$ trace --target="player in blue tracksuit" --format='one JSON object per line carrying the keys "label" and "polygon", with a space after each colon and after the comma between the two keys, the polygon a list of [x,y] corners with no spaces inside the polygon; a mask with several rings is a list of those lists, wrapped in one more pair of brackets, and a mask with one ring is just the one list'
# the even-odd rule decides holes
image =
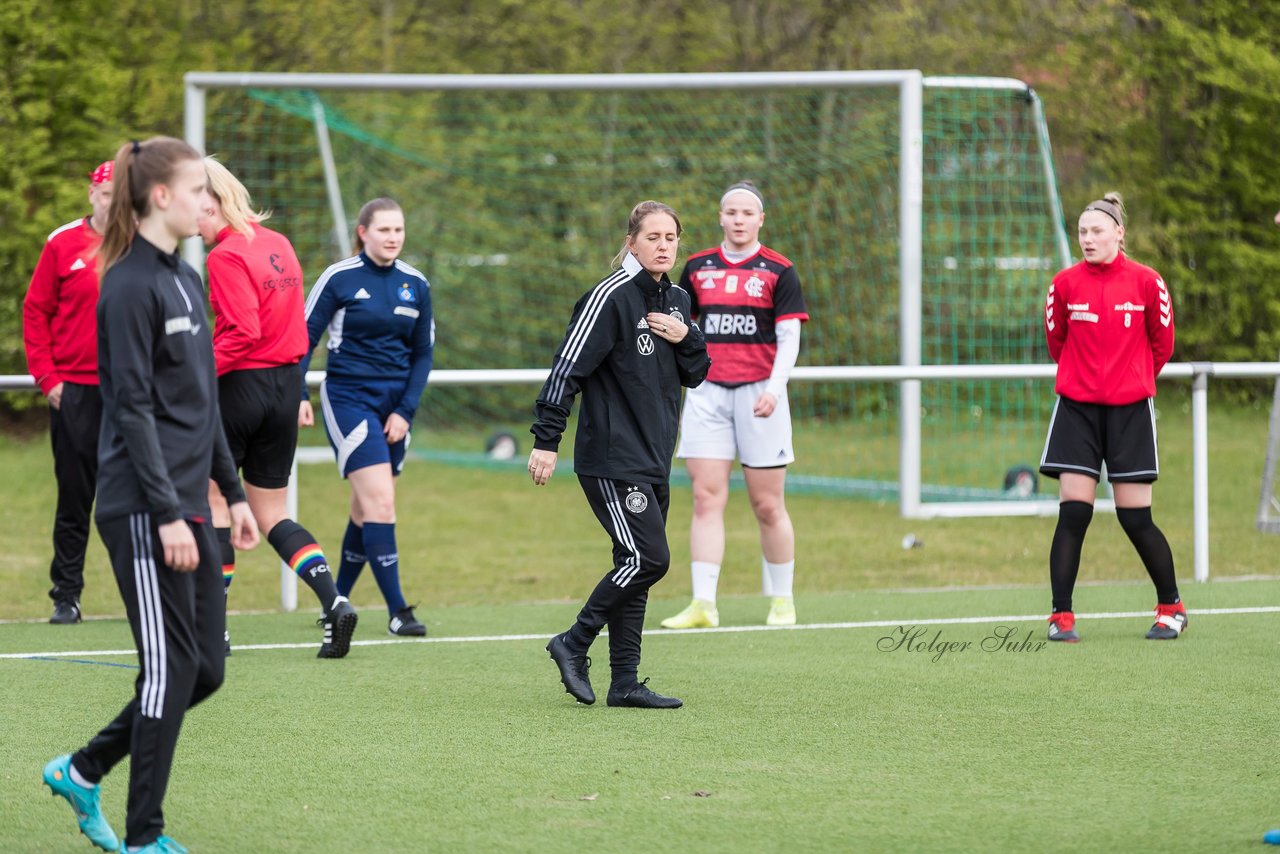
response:
{"label": "player in blue tracksuit", "polygon": [[[329,333],[327,372],[320,389],[326,432],[336,455],[339,471],[352,487],[351,510],[337,582],[339,594],[347,596],[368,561],[389,609],[389,633],[402,636],[423,636],[427,632],[401,594],[395,531],[395,476],[400,473],[409,441],[409,431],[432,366],[434,327],[429,284],[423,274],[398,258],[404,242],[404,215],[396,201],[381,197],[365,204],[359,213],[356,235],[358,254],[328,267],[313,287],[305,306],[310,349],[301,364],[304,377],[314,349],[327,327]],[[315,421],[304,380],[298,423],[308,427]]]}

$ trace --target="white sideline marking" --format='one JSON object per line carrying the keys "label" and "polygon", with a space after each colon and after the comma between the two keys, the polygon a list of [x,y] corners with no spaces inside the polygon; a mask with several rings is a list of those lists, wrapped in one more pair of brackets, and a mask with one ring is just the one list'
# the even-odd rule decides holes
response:
{"label": "white sideline marking", "polygon": [[[812,630],[827,630],[881,628],[903,626],[924,626],[1046,621],[1046,616],[1042,613],[1033,615],[1017,615],[863,621],[799,624],[792,626],[775,626],[753,625],[692,629],[657,629],[644,631],[645,636],[679,635]],[[350,646],[376,646],[396,644],[443,644],[548,640],[550,633],[443,637],[414,639],[398,638],[352,641]],[[0,654],[0,659],[26,659],[38,657],[71,657],[135,655],[138,650],[130,648],[117,650],[93,650],[14,653]],[[1188,609],[1188,614],[1200,616],[1280,613],[1280,605],[1231,608]],[[307,643],[260,644],[233,645],[233,651],[265,650],[314,649],[319,646],[316,641]],[[1077,620],[1133,618],[1153,615],[1151,610],[1135,611],[1076,614]]]}

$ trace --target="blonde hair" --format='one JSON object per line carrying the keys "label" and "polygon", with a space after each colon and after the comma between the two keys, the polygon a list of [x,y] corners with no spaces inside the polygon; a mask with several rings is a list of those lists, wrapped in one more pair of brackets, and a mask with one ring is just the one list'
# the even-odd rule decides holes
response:
{"label": "blonde hair", "polygon": [[[1082,213],[1090,211],[1099,211],[1111,218],[1120,228],[1124,228],[1125,222],[1125,210],[1122,197],[1118,192],[1110,191],[1099,200],[1092,202],[1084,208]],[[1122,251],[1125,247],[1123,234],[1119,240],[1119,246]]]}
{"label": "blonde hair", "polygon": [[140,220],[150,213],[150,198],[152,187],[172,181],[179,162],[187,160],[201,161],[201,155],[185,141],[171,137],[157,136],[143,142],[131,141],[121,146],[114,159],[113,182],[115,189],[109,209],[98,260],[100,276],[121,259],[128,254]]}
{"label": "blonde hair", "polygon": [[648,216],[655,213],[663,213],[671,216],[676,225],[677,237],[682,234],[682,226],[679,218],[674,209],[663,203],[652,200],[647,200],[639,203],[633,207],[628,220],[627,235],[618,254],[613,258],[612,267],[619,268],[630,250],[628,245],[638,234],[644,219]]}
{"label": "blonde hair", "polygon": [[253,209],[249,192],[239,180],[222,164],[213,155],[204,157],[204,163],[208,177],[208,192],[220,203],[222,215],[232,229],[251,240],[253,236],[252,224],[261,223],[270,217],[270,212],[257,211]]}

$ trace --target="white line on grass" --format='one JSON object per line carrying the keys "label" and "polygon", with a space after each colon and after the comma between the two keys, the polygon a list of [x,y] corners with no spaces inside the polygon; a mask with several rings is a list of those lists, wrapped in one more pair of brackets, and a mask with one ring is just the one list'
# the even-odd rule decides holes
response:
{"label": "white line on grass", "polygon": [[[1044,614],[1018,615],[859,621],[799,624],[792,626],[773,626],[753,625],[679,630],[673,629],[645,630],[647,636],[812,630],[858,629],[909,626],[953,625],[1045,621]],[[397,638],[352,641],[351,646],[377,646],[395,644],[442,644],[547,640],[548,633],[441,637],[415,639]],[[74,657],[135,655],[136,649],[110,650],[49,651],[0,654],[0,659],[35,659],[51,657]],[[1280,613],[1280,605],[1233,608],[1188,609],[1188,614],[1200,616]],[[314,649],[317,643],[256,644],[234,645],[233,651]],[[1077,614],[1077,620],[1130,618],[1150,616],[1152,611],[1108,612]]]}

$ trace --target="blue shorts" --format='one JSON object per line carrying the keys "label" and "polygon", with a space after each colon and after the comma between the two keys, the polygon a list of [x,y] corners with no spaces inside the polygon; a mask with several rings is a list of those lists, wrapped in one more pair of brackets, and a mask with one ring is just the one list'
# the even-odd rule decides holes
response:
{"label": "blue shorts", "polygon": [[396,476],[402,469],[410,438],[409,434],[396,444],[388,444],[383,429],[384,423],[400,401],[406,384],[403,380],[383,381],[362,380],[358,382],[326,379],[319,388],[326,432],[335,453],[339,471],[345,479],[354,470],[388,462]]}

